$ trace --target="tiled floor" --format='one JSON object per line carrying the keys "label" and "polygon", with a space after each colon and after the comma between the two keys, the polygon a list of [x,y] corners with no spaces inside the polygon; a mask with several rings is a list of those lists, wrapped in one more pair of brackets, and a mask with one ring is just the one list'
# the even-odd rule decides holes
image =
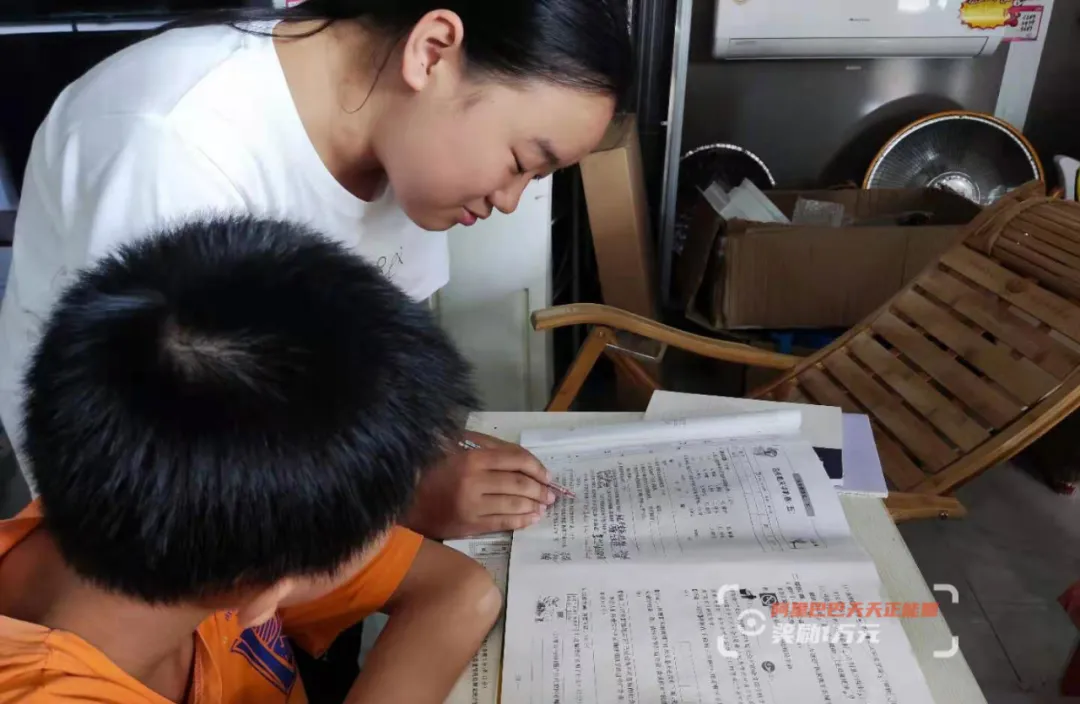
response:
{"label": "tiled floor", "polygon": [[1056,600],[1069,585],[1080,580],[1080,499],[1058,495],[1024,472],[1008,465],[990,471],[960,490],[959,496],[970,512],[966,519],[946,522],[924,521],[902,524],[900,530],[929,584],[947,583],[958,587],[959,604],[942,606],[946,618],[990,704],[1037,704],[1080,701],[1057,696],[1060,678],[1080,635]]}

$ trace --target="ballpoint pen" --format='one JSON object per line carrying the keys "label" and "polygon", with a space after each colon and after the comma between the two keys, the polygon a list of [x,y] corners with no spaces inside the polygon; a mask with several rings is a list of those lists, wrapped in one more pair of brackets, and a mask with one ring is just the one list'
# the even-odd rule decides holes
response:
{"label": "ballpoint pen", "polygon": [[[548,481],[546,486],[558,494],[566,498],[576,498],[576,494],[572,491],[552,481]],[[480,445],[466,439],[459,441],[459,446],[467,450],[482,449]]]}

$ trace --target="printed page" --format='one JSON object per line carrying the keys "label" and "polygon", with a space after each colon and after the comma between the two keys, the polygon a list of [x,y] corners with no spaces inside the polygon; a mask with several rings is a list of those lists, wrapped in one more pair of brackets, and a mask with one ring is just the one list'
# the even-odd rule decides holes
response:
{"label": "printed page", "polygon": [[[505,613],[495,625],[447,700],[445,704],[498,704],[498,698],[504,636]],[[502,533],[473,539],[444,542],[446,546],[468,555],[485,567],[502,593],[506,595],[512,534]]]}
{"label": "printed page", "polygon": [[852,537],[834,489],[811,445],[801,440],[760,438],[749,441],[693,441],[568,454],[546,454],[542,448],[533,449],[558,481],[576,494],[576,499],[559,498],[539,524],[515,535],[512,564],[554,564],[567,562],[696,563],[703,561],[744,559],[771,560],[814,559],[813,554],[828,551],[832,560],[848,554],[852,559],[865,559]]}
{"label": "printed page", "polygon": [[665,574],[661,569],[610,572],[596,565],[565,565],[544,569],[531,568],[511,581],[506,640],[501,704],[549,704],[556,702],[669,704],[785,704],[789,702],[854,701],[887,704],[933,702],[898,618],[914,608],[936,613],[936,605],[891,605],[884,603],[873,565],[798,566],[740,564],[736,566],[680,566]]}

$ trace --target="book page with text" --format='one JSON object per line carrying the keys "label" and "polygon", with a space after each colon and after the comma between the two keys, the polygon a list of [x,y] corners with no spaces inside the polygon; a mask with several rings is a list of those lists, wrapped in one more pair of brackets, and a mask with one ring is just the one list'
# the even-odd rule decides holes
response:
{"label": "book page with text", "polygon": [[885,604],[873,567],[854,564],[798,566],[742,563],[723,567],[681,564],[665,571],[652,564],[649,570],[608,572],[593,565],[530,570],[511,583],[504,657],[502,704],[550,704],[554,702],[669,704],[785,704],[789,702],[853,701],[886,704],[906,703],[921,704],[933,701],[900,622],[901,606]]}
{"label": "book page with text", "polygon": [[691,441],[548,455],[540,448],[534,452],[553,474],[554,480],[576,493],[576,499],[558,499],[539,524],[514,535],[513,563],[532,564],[590,561],[674,564],[721,558],[808,559],[829,549],[828,559],[865,559],[852,536],[836,492],[809,443],[788,438],[760,438],[749,441]]}

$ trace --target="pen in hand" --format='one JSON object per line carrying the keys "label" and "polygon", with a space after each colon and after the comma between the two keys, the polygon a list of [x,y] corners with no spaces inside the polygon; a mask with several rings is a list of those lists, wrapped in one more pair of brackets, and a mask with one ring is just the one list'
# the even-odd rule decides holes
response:
{"label": "pen in hand", "polygon": [[[572,491],[550,480],[546,485],[547,487],[563,497],[572,499],[576,498],[576,494]],[[482,449],[481,446],[467,439],[459,440],[459,446],[466,450],[471,450]]]}

